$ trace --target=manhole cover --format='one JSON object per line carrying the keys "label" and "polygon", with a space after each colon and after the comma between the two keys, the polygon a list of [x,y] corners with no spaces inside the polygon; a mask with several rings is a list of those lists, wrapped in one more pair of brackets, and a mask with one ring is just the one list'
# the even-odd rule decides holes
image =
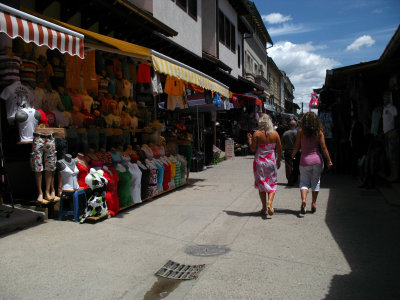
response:
{"label": "manhole cover", "polygon": [[230,251],[230,249],[224,246],[212,245],[193,245],[195,246],[190,246],[185,249],[185,253],[190,255],[197,256],[216,256],[224,254]]}
{"label": "manhole cover", "polygon": [[155,273],[155,275],[167,278],[174,279],[186,280],[195,279],[198,277],[198,273],[206,266],[204,264],[200,265],[186,265],[177,263],[170,260],[162,267],[162,268]]}

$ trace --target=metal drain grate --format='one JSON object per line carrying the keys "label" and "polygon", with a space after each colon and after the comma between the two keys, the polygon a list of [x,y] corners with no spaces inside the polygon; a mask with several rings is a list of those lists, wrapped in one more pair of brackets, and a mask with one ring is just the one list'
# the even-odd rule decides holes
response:
{"label": "metal drain grate", "polygon": [[155,273],[155,275],[163,277],[172,279],[187,280],[195,279],[198,277],[198,273],[206,266],[204,264],[200,265],[186,265],[177,263],[170,260],[162,267],[162,268]]}
{"label": "metal drain grate", "polygon": [[212,245],[193,245],[195,246],[190,246],[185,249],[185,253],[190,255],[197,256],[216,256],[224,254],[230,251],[230,249],[224,246]]}

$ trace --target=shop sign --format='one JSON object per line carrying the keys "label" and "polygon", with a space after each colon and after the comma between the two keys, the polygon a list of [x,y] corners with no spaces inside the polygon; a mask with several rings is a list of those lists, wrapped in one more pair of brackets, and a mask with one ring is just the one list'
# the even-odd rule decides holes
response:
{"label": "shop sign", "polygon": [[229,139],[225,141],[225,154],[227,159],[230,159],[234,157],[234,141],[231,139]]}
{"label": "shop sign", "polygon": [[271,111],[275,111],[275,106],[270,104],[264,103],[264,108],[267,110]]}

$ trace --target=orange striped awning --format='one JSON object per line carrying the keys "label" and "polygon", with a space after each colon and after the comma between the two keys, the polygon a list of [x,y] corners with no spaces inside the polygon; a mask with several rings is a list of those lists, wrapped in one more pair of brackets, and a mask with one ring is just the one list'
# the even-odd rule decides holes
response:
{"label": "orange striped awning", "polygon": [[4,32],[11,38],[21,37],[26,43],[33,42],[38,46],[45,45],[51,49],[57,49],[62,53],[68,53],[72,56],[76,55],[84,59],[84,54],[83,35],[44,20],[38,18],[18,10],[14,9],[3,4],[0,4],[0,32]]}

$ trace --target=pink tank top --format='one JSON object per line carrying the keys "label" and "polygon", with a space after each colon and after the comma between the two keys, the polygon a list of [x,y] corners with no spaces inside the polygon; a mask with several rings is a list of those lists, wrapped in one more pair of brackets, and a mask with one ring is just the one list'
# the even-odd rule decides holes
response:
{"label": "pink tank top", "polygon": [[308,166],[322,163],[321,156],[319,150],[319,139],[316,137],[302,137],[301,142],[301,151],[300,166]]}

